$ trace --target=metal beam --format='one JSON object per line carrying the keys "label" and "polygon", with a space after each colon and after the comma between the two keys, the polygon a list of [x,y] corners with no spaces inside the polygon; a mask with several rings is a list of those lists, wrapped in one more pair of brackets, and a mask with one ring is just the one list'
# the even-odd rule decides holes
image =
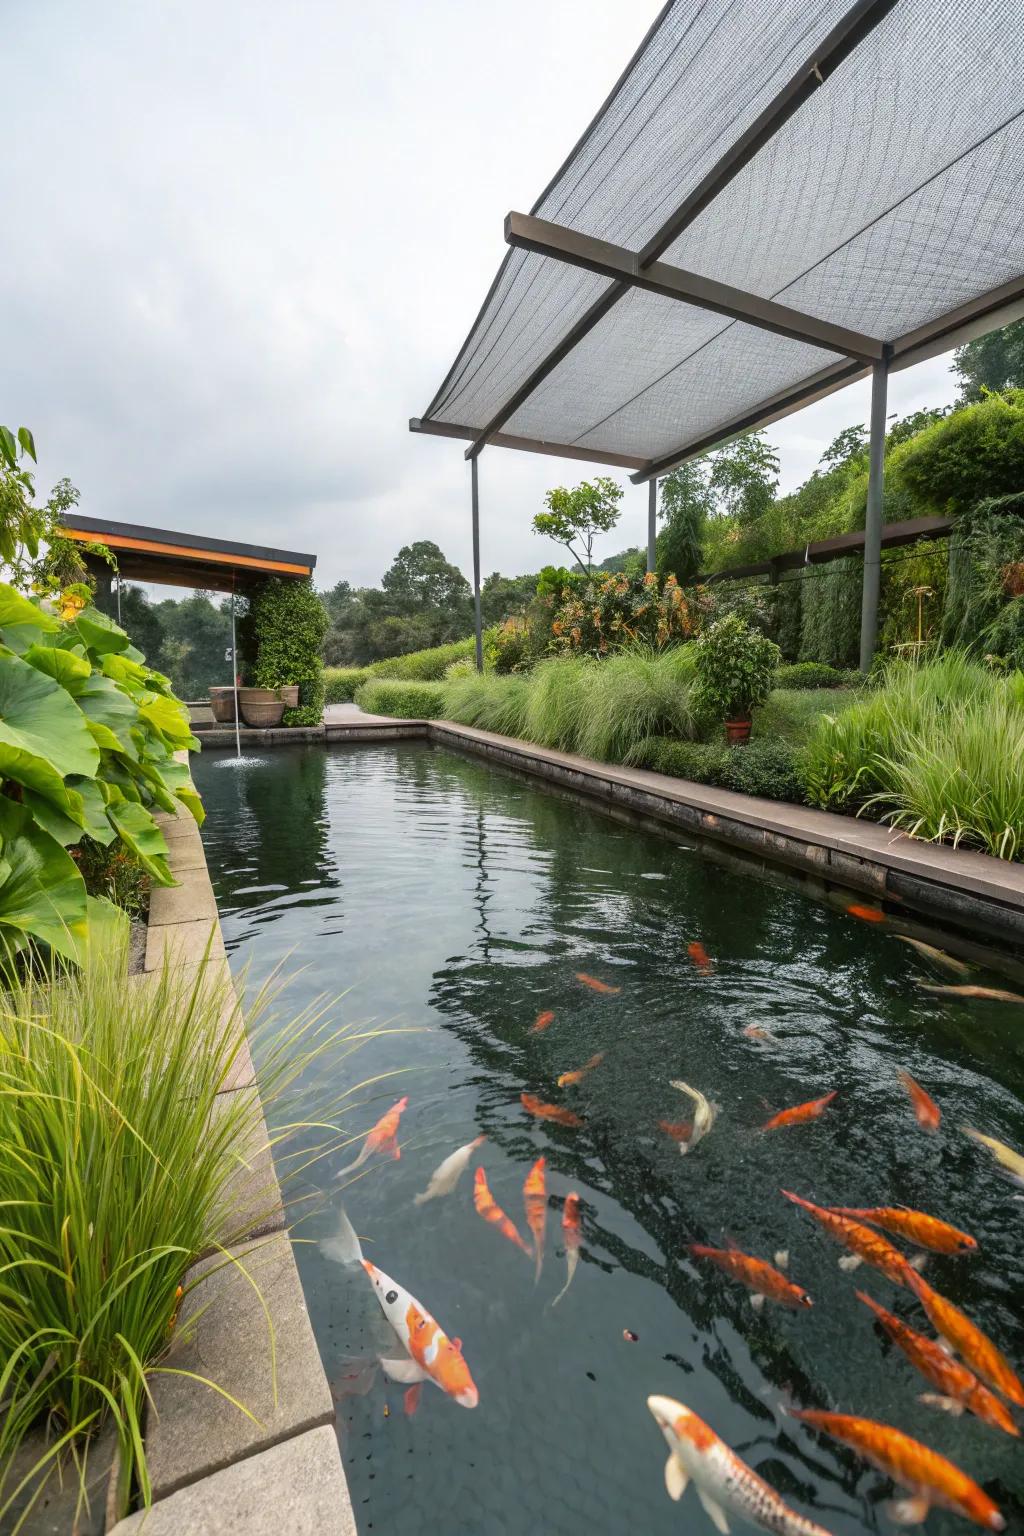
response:
{"label": "metal beam", "polygon": [[883,504],[883,487],[888,367],[887,360],[874,364],[872,375],[869,448],[869,476],[866,500],[860,654],[860,669],[864,674],[869,671],[874,658],[877,638]]}
{"label": "metal beam", "polygon": [[808,315],[768,299],[660,261],[641,267],[639,253],[603,240],[599,240],[562,225],[512,211],[505,219],[505,239],[510,245],[538,253],[652,293],[710,311],[795,340],[869,362],[883,358],[883,341],[820,318]]}
{"label": "metal beam", "polygon": [[[693,585],[709,585],[724,581],[760,576],[822,564],[863,553],[865,542],[865,532],[857,531],[810,543],[800,549],[788,551],[761,562],[740,565],[696,576]],[[930,515],[919,518],[884,524],[880,543],[884,550],[910,545],[923,540],[934,540],[949,537],[955,526],[954,518]]]}
{"label": "metal beam", "polygon": [[[575,445],[521,437],[497,432],[489,441],[491,445],[535,453],[609,465],[630,470],[641,468],[647,461],[641,457],[579,447]],[[409,430],[414,433],[432,435],[471,441],[477,437],[478,429],[461,425],[410,417]]]}
{"label": "metal beam", "polygon": [[[805,60],[782,89],[697,184],[683,202],[660,227],[639,254],[642,269],[654,263],[804,103],[894,7],[897,0],[856,0],[813,54]],[[564,339],[535,367],[525,381],[516,389],[466,451],[466,458],[475,457],[539,385],[627,292],[630,285],[616,281],[577,321]]]}
{"label": "metal beam", "polygon": [[648,484],[649,488],[648,501],[647,554],[647,573],[655,572],[657,563],[656,534],[657,489],[657,479],[651,479]]}
{"label": "metal beam", "polygon": [[480,569],[479,500],[478,471],[478,457],[474,457],[471,462],[471,490],[474,610],[476,667],[479,673],[483,673],[482,627]]}

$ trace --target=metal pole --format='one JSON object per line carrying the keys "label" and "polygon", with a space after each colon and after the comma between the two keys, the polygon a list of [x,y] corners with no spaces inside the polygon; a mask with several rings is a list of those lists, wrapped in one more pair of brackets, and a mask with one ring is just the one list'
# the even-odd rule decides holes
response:
{"label": "metal pole", "polygon": [[116,575],[116,591],[117,613],[117,620],[119,627],[121,624],[121,576],[119,570]]}
{"label": "metal pole", "polygon": [[232,573],[231,616],[233,687],[236,745],[236,756],[240,761],[240,734],[238,684],[238,664],[236,638],[236,599],[234,587],[234,573]]}
{"label": "metal pole", "polygon": [[863,585],[860,648],[860,667],[863,672],[869,671],[874,657],[877,638],[883,499],[883,467],[886,419],[888,359],[873,364],[870,423],[869,472],[865,522]]}
{"label": "metal pole", "polygon": [[475,455],[471,460],[472,537],[473,541],[473,575],[475,622],[475,646],[477,671],[483,673],[483,663],[480,570],[478,459]]}
{"label": "metal pole", "polygon": [[656,522],[657,500],[657,478],[652,478],[648,483],[649,494],[648,503],[647,558],[647,571],[652,574],[656,569]]}

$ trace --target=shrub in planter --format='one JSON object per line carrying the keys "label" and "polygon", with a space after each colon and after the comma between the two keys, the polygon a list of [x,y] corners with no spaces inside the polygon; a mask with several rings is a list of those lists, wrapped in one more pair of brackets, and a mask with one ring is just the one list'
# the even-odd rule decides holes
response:
{"label": "shrub in planter", "polygon": [[779,648],[764,635],[750,628],[738,615],[729,614],[710,626],[694,642],[695,681],[692,700],[698,713],[707,721],[746,722],[748,735],[751,711],[766,700],[773,687],[780,659]]}
{"label": "shrub in planter", "polygon": [[372,678],[358,688],[355,697],[356,704],[367,713],[410,719],[431,719],[445,715],[446,688],[443,684],[435,683]]}
{"label": "shrub in planter", "polygon": [[249,598],[248,611],[239,625],[243,651],[248,661],[249,680],[255,687],[274,690],[297,683],[300,691],[298,708],[286,708],[282,721],[286,726],[319,725],[322,715],[325,694],[321,650],[329,623],[327,614],[310,581],[290,581],[270,577],[258,585]]}

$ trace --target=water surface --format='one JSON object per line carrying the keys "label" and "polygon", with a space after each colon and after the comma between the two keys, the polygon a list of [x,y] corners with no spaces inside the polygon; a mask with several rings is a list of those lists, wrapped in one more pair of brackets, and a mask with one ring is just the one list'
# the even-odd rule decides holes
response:
{"label": "water surface", "polygon": [[[348,1124],[360,1136],[405,1092],[401,1161],[375,1164],[343,1196],[369,1256],[421,1301],[462,1345],[480,1392],[480,1407],[467,1412],[427,1384],[415,1416],[404,1415],[403,1390],[367,1367],[388,1338],[363,1276],[327,1262],[314,1241],[331,1227],[336,1173],[356,1149],[331,1155],[292,1193],[326,1192],[297,1230],[297,1255],[314,1326],[336,1397],[343,1456],[361,1534],[475,1536],[714,1530],[691,1490],[677,1508],[663,1489],[664,1444],[644,1404],[650,1392],[681,1398],[802,1511],[836,1534],[892,1529],[881,1507],[892,1489],[852,1454],[784,1419],[786,1404],[863,1414],[897,1425],[964,1465],[1018,1527],[1024,1507],[1024,1451],[996,1430],[919,1405],[926,1384],[880,1336],[854,1293],[859,1285],[919,1329],[927,1328],[918,1304],[874,1271],[839,1272],[840,1249],[778,1193],[781,1186],[824,1204],[911,1204],[967,1228],[981,1243],[977,1257],[929,1260],[925,1273],[1024,1366],[1021,1272],[1024,1214],[1019,1192],[956,1127],[965,1122],[1024,1147],[1024,1009],[939,1002],[916,989],[923,964],[885,928],[865,925],[791,887],[721,867],[701,854],[483,764],[414,742],[391,746],[279,748],[241,774],[211,751],[195,764],[208,815],[204,837],[232,964],[260,980],[287,954],[295,1002],[345,992],[338,1015],[423,1033],[382,1035],[319,1087],[330,1093],[380,1073],[404,1072],[357,1094]],[[475,1215],[470,1172],[453,1196],[416,1208],[412,1202],[444,1155],[481,1133],[488,1137],[480,1156],[496,1199],[525,1233],[521,1184],[533,1160],[546,1154],[550,1205],[543,1277],[535,1290],[531,1262]],[[731,1241],[764,1258],[788,1247],[792,1276],[814,1296],[813,1312],[753,1311],[746,1291],[688,1255],[688,1244]],[[722,1107],[714,1132],[686,1158],[657,1125],[691,1113],[669,1080],[683,1077]],[[549,1305],[564,1281],[559,1222],[568,1190],[583,1196],[584,1251],[572,1289],[554,1312]],[[770,1113],[834,1089],[839,1097],[818,1123],[768,1135],[758,1129]],[[943,1128],[932,1138],[919,1131],[895,1076],[907,1068],[943,1107]],[[576,1111],[582,1130],[538,1123],[519,1104],[523,1090]],[[603,1050],[605,1062],[577,1088],[558,1089],[555,1079]],[[686,955],[695,940],[714,958],[714,974],[700,975]],[[575,981],[582,970],[622,990],[602,997]],[[954,1515],[932,1512],[928,1532],[968,1528]],[[556,1021],[539,1036],[530,1026],[547,1009]],[[774,1044],[743,1035],[750,1024],[772,1033]]]}

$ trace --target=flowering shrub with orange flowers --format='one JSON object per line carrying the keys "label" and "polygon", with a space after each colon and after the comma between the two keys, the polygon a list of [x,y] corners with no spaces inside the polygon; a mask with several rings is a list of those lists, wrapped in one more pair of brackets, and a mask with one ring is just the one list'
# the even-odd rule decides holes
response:
{"label": "flowering shrub with orange flowers", "polygon": [[634,578],[624,573],[597,574],[589,581],[564,589],[552,617],[552,650],[564,653],[588,653],[602,656],[632,644],[644,644],[657,649],[692,638],[699,633],[711,610],[711,601],[704,588],[688,589],[685,593],[672,574],[661,581],[655,572]]}

